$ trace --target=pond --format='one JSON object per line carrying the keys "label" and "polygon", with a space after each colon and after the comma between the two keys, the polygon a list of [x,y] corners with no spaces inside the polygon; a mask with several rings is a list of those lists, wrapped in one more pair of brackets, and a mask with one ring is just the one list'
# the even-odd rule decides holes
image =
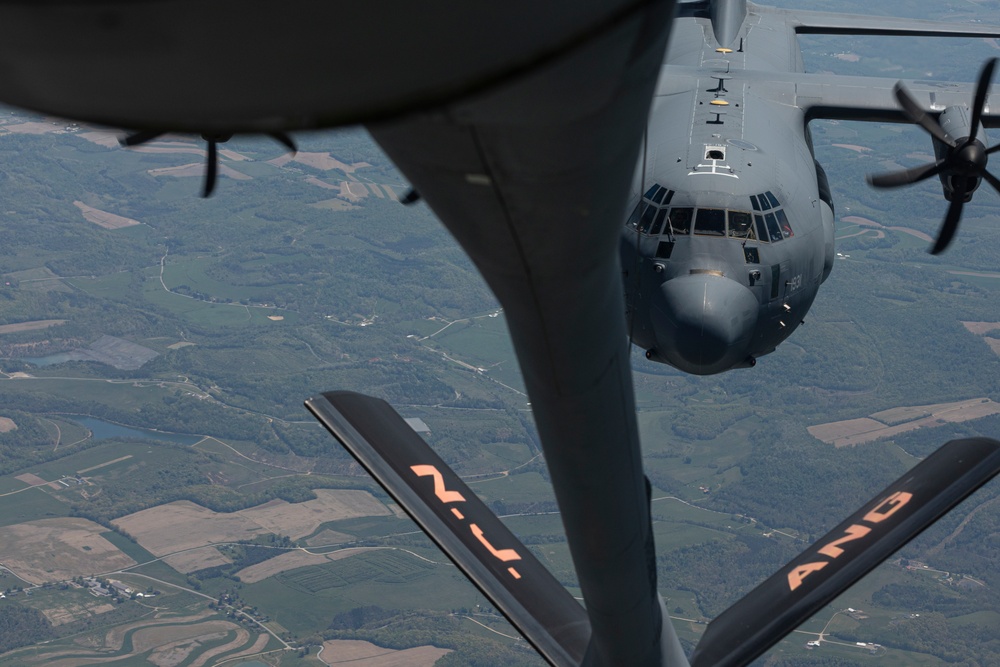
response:
{"label": "pond", "polygon": [[61,418],[80,424],[92,432],[94,441],[115,438],[124,438],[150,440],[186,445],[191,445],[201,440],[203,436],[167,432],[141,428],[123,426],[95,418],[76,415],[57,415]]}
{"label": "pond", "polygon": [[85,360],[86,357],[74,352],[64,352],[43,357],[35,358],[23,358],[19,360],[27,362],[39,367],[49,366],[71,361]]}

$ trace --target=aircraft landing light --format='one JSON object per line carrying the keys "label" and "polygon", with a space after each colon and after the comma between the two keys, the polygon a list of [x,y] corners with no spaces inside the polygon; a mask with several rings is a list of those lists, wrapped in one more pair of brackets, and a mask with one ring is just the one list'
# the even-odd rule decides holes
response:
{"label": "aircraft landing light", "polygon": [[731,49],[724,47],[720,47],[715,49],[716,52],[725,54],[732,53],[732,49]]}
{"label": "aircraft landing light", "polygon": [[725,100],[719,99],[715,99],[710,101],[711,106],[712,105],[719,106],[728,106],[729,102]]}

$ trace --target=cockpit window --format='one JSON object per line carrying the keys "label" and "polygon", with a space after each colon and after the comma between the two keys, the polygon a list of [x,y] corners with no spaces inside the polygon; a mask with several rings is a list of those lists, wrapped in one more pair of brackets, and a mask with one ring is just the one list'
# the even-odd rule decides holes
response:
{"label": "cockpit window", "polygon": [[777,217],[778,225],[783,233],[784,238],[789,238],[795,235],[786,216],[784,210],[780,209],[774,212]]}
{"label": "cockpit window", "polygon": [[685,235],[690,234],[691,221],[693,216],[693,208],[682,207],[680,208],[676,207],[671,209],[669,217],[671,230],[676,235]]}
{"label": "cockpit window", "polygon": [[659,210],[650,230],[650,235],[659,235],[663,229],[663,224],[667,214],[667,209],[659,209]]}
{"label": "cockpit window", "polygon": [[637,225],[643,210],[647,205],[645,202],[640,200],[629,217],[626,222],[626,226],[633,228]]}
{"label": "cockpit window", "polygon": [[775,214],[773,213],[769,213],[765,215],[765,220],[768,234],[771,242],[781,241],[783,237]]}
{"label": "cockpit window", "polygon": [[649,231],[654,217],[658,209],[652,206],[647,204],[639,222],[639,231],[645,233]]}
{"label": "cockpit window", "polygon": [[[625,225],[644,233],[659,234],[663,225],[663,221],[666,216],[666,208],[675,193],[655,183],[642,197],[626,221]],[[655,224],[656,230],[652,230]]]}
{"label": "cockpit window", "polygon": [[757,239],[764,242],[769,242],[769,234],[767,230],[763,215],[755,214],[754,217],[756,233]]}
{"label": "cockpit window", "polygon": [[752,218],[750,213],[742,211],[728,211],[728,235],[733,238],[750,239],[754,239],[755,237]]}
{"label": "cockpit window", "polygon": [[726,232],[726,211],[723,209],[698,209],[695,221],[694,234],[705,235],[725,236]]}
{"label": "cockpit window", "polygon": [[771,210],[767,193],[751,197],[751,203],[764,208],[764,213],[710,208],[679,207],[667,208],[675,192],[657,185],[650,189],[636,206],[625,224],[643,234],[654,236],[663,234],[715,236],[764,242],[774,242],[793,236],[792,228],[782,208]]}
{"label": "cockpit window", "polygon": [[757,240],[767,242],[776,242],[794,235],[793,230],[783,209],[780,208],[780,202],[770,190],[764,193],[754,196],[750,196],[751,204],[755,212],[754,217]]}

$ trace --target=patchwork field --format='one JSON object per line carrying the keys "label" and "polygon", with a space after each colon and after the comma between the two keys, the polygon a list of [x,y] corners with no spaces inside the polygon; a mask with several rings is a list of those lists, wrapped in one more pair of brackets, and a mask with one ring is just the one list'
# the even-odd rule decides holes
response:
{"label": "patchwork field", "polygon": [[320,170],[327,171],[336,169],[347,174],[352,173],[358,169],[372,166],[366,162],[361,162],[350,164],[344,163],[334,157],[328,152],[310,152],[301,150],[294,154],[284,154],[277,158],[267,161],[272,165],[281,167],[290,162],[296,162],[307,165]]}
{"label": "patchwork field", "polygon": [[984,335],[989,332],[994,331],[1000,332],[1000,322],[977,322],[963,321],[962,324],[970,333],[977,335]]}
{"label": "patchwork field", "polygon": [[73,203],[82,213],[85,219],[106,229],[118,229],[142,224],[140,221],[118,215],[91,207],[80,201],[74,201]]}
{"label": "patchwork field", "polygon": [[323,522],[369,516],[392,516],[392,511],[367,491],[353,490],[315,489],[316,499],[302,503],[291,504],[281,500],[277,500],[239,512],[273,533],[287,535],[293,539],[304,537],[316,531]]}
{"label": "patchwork field", "polygon": [[[201,177],[204,175],[206,168],[204,164],[200,162],[170,167],[157,168],[148,170],[148,173],[153,176],[196,177]],[[218,164],[218,175],[227,177],[237,180],[249,180],[253,178],[224,164]]]}
{"label": "patchwork field", "polygon": [[297,568],[329,562],[325,555],[299,551],[291,551],[243,569],[236,573],[242,582],[249,583],[256,583],[281,572]]}
{"label": "patchwork field", "polygon": [[43,266],[9,273],[5,275],[5,279],[17,281],[19,289],[35,292],[72,292],[73,290],[62,278],[47,267]]}
{"label": "patchwork field", "polygon": [[[261,634],[256,637],[256,641],[248,647],[240,651],[227,656],[227,660],[255,654],[263,651],[271,637],[266,634]],[[240,635],[238,634],[237,639],[230,643],[204,652],[196,660],[191,663],[189,667],[200,667],[205,664],[211,658],[224,652],[232,649],[232,645],[239,641]]]}
{"label": "patchwork field", "polygon": [[105,600],[95,600],[89,604],[73,604],[69,603],[59,606],[43,608],[42,612],[49,621],[55,626],[61,625],[88,617],[102,614],[114,610],[116,606]]}
{"label": "patchwork field", "polygon": [[160,556],[170,553],[209,545],[220,542],[234,542],[267,532],[263,527],[241,516],[239,512],[228,514],[217,513],[189,501],[179,501],[147,509],[115,520],[114,524],[134,536],[141,545],[155,555]]}
{"label": "patchwork field", "polygon": [[380,549],[380,547],[357,547],[342,550],[328,554],[318,554],[302,551],[292,551],[240,570],[237,574],[244,583],[256,583],[276,574],[302,567],[343,559],[362,552]]}
{"label": "patchwork field", "polygon": [[[306,541],[307,544],[312,547],[324,545],[331,545],[349,541],[353,539],[351,535],[328,529],[324,529]],[[392,508],[395,509],[399,506],[393,505]]]}
{"label": "patchwork field", "polygon": [[188,501],[179,501],[141,511],[121,518],[113,523],[133,535],[142,546],[157,556],[208,545],[250,539],[257,535],[270,533],[286,535],[296,540],[316,531],[323,522],[370,516],[391,516],[392,512],[367,491],[316,489],[316,500],[292,504],[278,499],[256,507],[227,514],[215,512]]}
{"label": "patchwork field", "polygon": [[1000,322],[977,322],[963,321],[962,323],[967,330],[975,335],[981,336],[990,348],[995,354],[1000,355]]}
{"label": "patchwork field", "polygon": [[827,423],[811,426],[806,429],[815,437],[836,447],[851,446],[868,442],[921,428],[938,426],[947,423],[963,422],[1000,413],[1000,405],[988,398],[977,398],[963,401],[922,406],[905,406],[875,413],[866,418],[853,419]]}
{"label": "patchwork field", "polygon": [[185,574],[211,567],[229,564],[232,561],[213,547],[206,548],[172,555],[164,558],[164,562],[176,570]]}
{"label": "patchwork field", "polygon": [[352,667],[430,667],[439,659],[452,651],[431,646],[422,646],[404,650],[396,650],[380,647],[366,641],[354,640],[333,640],[324,642],[319,658],[324,663],[331,666],[348,664]]}
{"label": "patchwork field", "polygon": [[35,320],[37,321],[23,322],[4,325],[0,325],[0,335],[4,334],[17,333],[43,329],[63,324],[68,320]]}
{"label": "patchwork field", "polygon": [[96,523],[84,519],[67,517],[41,520],[0,527],[0,561],[24,580],[37,584],[68,579],[80,575],[87,575],[115,570],[133,565],[135,561],[122,552],[99,534],[107,530]]}
{"label": "patchwork field", "polygon": [[118,663],[132,665],[137,657],[146,654],[143,664],[152,664],[158,667],[202,667],[218,656],[233,658],[251,655],[264,650],[269,640],[269,635],[252,633],[236,623],[227,620],[207,618],[212,614],[207,613],[190,616],[171,616],[141,621],[116,628],[102,635],[81,638],[72,649],[55,645],[20,656],[23,665],[44,665],[48,667],[78,667]]}

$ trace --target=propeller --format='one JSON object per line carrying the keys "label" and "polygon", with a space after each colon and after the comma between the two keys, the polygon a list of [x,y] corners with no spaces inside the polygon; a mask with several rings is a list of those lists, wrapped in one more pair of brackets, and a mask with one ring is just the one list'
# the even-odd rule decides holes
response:
{"label": "propeller", "polygon": [[947,155],[933,162],[900,171],[869,175],[866,180],[873,186],[880,188],[892,188],[919,182],[940,174],[948,175],[953,189],[950,198],[951,202],[931,252],[936,255],[946,249],[954,236],[960,220],[963,206],[977,186],[980,178],[986,180],[1000,194],[1000,181],[986,169],[989,155],[1000,149],[1000,143],[987,149],[976,137],[990,84],[997,61],[994,57],[986,62],[980,72],[973,102],[969,135],[960,142],[949,135],[937,120],[927,113],[900,82],[895,85],[894,94],[902,109],[910,120],[924,129],[936,140],[947,147]]}
{"label": "propeller", "polygon": [[414,188],[410,188],[399,200],[401,204],[408,206],[416,203],[421,200],[421,196],[419,192]]}
{"label": "propeller", "polygon": [[[207,156],[207,167],[202,197],[208,197],[213,193],[217,179],[218,167],[218,143],[224,143],[233,137],[232,133],[206,132],[201,134],[201,138],[208,143]],[[119,142],[123,147],[134,147],[154,140],[166,133],[159,131],[138,131],[123,138]],[[297,146],[290,136],[281,132],[271,132],[265,134],[284,146],[294,155],[297,151]]]}

